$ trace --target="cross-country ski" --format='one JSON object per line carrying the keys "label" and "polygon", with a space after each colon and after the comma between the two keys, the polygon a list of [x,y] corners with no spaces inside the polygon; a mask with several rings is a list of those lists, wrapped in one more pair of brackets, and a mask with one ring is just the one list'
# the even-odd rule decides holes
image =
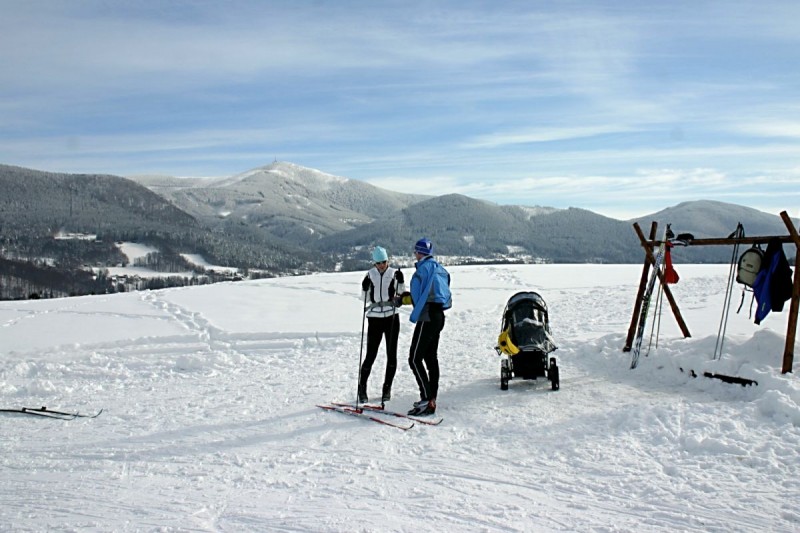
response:
{"label": "cross-country ski", "polygon": [[372,412],[383,414],[389,416],[408,419],[426,425],[440,425],[443,421],[443,417],[437,416],[414,416],[386,409],[384,406],[371,404],[360,404],[357,406],[353,403],[331,402],[335,406],[357,408]]}
{"label": "cross-country ski", "polygon": [[672,238],[672,234],[669,223],[665,230],[656,256],[654,262],[646,290],[642,299],[640,315],[632,352],[632,356],[630,368],[635,369],[638,365],[649,309],[651,305],[652,297],[656,283],[658,279],[668,240]]}
{"label": "cross-country ski", "polygon": [[360,418],[388,426],[403,430],[411,429],[414,425],[414,421],[409,420],[408,422],[396,422],[392,420],[383,419],[378,416],[375,416],[372,411],[354,408],[355,407],[332,405],[325,405],[319,404],[316,406],[326,410]]}
{"label": "cross-country ski", "polygon": [[45,406],[37,408],[26,407],[16,408],[0,408],[0,413],[13,413],[37,416],[66,420],[72,420],[78,418],[96,418],[104,411],[101,408],[96,414],[85,414],[77,412],[71,412],[49,409]]}

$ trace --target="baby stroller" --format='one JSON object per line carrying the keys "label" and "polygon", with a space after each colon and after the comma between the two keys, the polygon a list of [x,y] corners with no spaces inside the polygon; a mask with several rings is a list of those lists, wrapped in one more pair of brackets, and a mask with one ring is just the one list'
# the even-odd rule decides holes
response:
{"label": "baby stroller", "polygon": [[514,377],[525,379],[536,379],[544,376],[551,382],[552,390],[560,389],[559,371],[555,357],[548,357],[549,354],[557,349],[550,332],[547,304],[537,292],[518,292],[508,300],[503,315],[501,332],[495,349],[501,357],[501,390],[507,390],[509,381]]}

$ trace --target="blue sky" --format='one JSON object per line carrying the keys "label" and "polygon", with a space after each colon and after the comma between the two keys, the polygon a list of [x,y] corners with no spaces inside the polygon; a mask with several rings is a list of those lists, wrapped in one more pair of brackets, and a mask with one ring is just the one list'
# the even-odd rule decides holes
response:
{"label": "blue sky", "polygon": [[772,213],[800,214],[800,2],[680,1],[349,1],[214,1],[0,0],[0,163],[61,172],[106,173],[120,175],[231,176],[279,159],[406,193],[443,194],[455,192],[504,204],[580,207],[620,219],[647,214],[683,201],[710,199],[746,205]]}

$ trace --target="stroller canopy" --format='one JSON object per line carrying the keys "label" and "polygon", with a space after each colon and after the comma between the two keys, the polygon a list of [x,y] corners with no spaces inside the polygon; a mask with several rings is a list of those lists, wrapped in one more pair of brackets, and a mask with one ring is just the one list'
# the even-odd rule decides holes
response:
{"label": "stroller canopy", "polygon": [[526,352],[536,351],[547,354],[557,349],[550,332],[548,311],[546,302],[537,292],[517,292],[508,301],[504,311],[501,332],[501,342],[498,343],[501,350],[515,356],[519,351]]}

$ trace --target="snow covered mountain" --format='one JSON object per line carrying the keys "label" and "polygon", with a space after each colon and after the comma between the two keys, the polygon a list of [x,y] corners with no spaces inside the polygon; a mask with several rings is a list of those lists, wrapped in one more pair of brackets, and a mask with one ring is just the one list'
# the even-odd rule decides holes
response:
{"label": "snow covered mountain", "polygon": [[158,180],[148,179],[143,182],[152,190],[162,195],[185,211],[213,225],[218,219],[230,219],[253,227],[301,246],[312,244],[318,239],[368,223],[383,214],[404,208],[427,197],[393,192],[381,189],[360,181],[339,177],[285,162],[276,162],[229,178],[195,181],[188,187],[175,187],[175,179]]}
{"label": "snow covered mountain", "polygon": [[698,238],[726,237],[735,231],[738,223],[744,223],[746,235],[752,236],[775,235],[786,235],[786,228],[779,217],[754,209],[745,206],[710,200],[697,200],[699,201],[683,202],[649,215],[632,220],[639,222],[646,234],[652,220],[658,221],[661,227],[667,223],[672,223],[673,229],[676,233],[685,232],[691,232]]}
{"label": "snow covered mountain", "polygon": [[[394,255],[405,255],[411,244],[423,234],[436,242],[438,253],[460,261],[508,261],[579,263],[640,263],[643,254],[629,221],[616,220],[579,208],[558,209],[533,206],[505,206],[454,194],[432,197],[391,192],[365,183],[284,162],[276,162],[229,177],[186,179],[150,175],[133,180],[112,176],[56,174],[0,165],[0,183],[5,193],[0,198],[0,227],[4,229],[3,258],[42,261],[69,269],[86,265],[101,268],[121,263],[115,241],[140,241],[176,259],[183,254],[199,254],[215,265],[263,270],[275,274],[360,268],[369,261],[368,248],[380,244]],[[646,232],[650,221],[675,222],[674,229],[701,235],[726,236],[742,221],[748,234],[786,234],[779,216],[720,202],[687,202],[641,219]],[[729,262],[729,251],[719,247],[676,251],[676,262]],[[96,242],[54,242],[53,236],[60,232],[98,236]]]}
{"label": "snow covered mountain", "polygon": [[[455,194],[432,197],[391,192],[364,183],[286,162],[275,162],[228,178],[194,181],[188,186],[175,186],[181,182],[175,179],[143,180],[146,185],[196,217],[211,223],[224,219],[255,228],[293,244],[323,252],[366,258],[360,251],[378,243],[401,253],[422,234],[434,239],[448,255],[495,258],[513,255],[554,262],[600,262],[613,263],[641,261],[641,251],[630,221],[615,220],[580,208],[556,209],[551,207],[500,205]],[[785,234],[785,228],[777,214],[768,214],[747,207],[705,200],[684,203],[638,219],[646,233],[653,219],[661,223],[679,222],[673,227],[703,237],[724,237],[733,231],[739,221],[746,223],[748,235]],[[723,262],[729,260],[728,250],[701,248],[686,252],[686,260],[693,262]]]}
{"label": "snow covered mountain", "polygon": [[[744,206],[709,200],[684,202],[644,217],[633,220],[639,223],[646,236],[653,220],[659,223],[659,237],[666,224],[671,223],[674,233],[691,233],[696,238],[724,238],[732,234],[736,229],[738,224],[742,222],[746,236],[764,236],[787,235],[787,229],[780,217]],[[672,252],[676,261],[693,263],[702,262],[731,262],[731,246],[714,246],[702,248],[678,247]],[[794,246],[786,246],[786,252],[789,257],[794,256]]]}

